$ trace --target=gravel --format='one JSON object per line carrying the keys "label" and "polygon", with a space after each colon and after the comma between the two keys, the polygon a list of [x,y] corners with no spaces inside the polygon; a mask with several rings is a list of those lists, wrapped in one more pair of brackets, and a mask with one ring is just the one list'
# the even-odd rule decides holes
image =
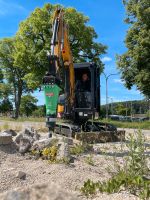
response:
{"label": "gravel", "polygon": [[[0,193],[5,192],[9,190],[13,190],[17,188],[22,188],[31,186],[39,183],[44,184],[44,183],[53,184],[53,183],[62,187],[65,191],[78,193],[78,195],[81,195],[79,189],[88,178],[94,181],[104,181],[108,180],[111,176],[109,172],[108,173],[108,168],[111,168],[112,171],[114,171],[114,154],[119,163],[122,163],[123,161],[122,157],[128,153],[125,144],[117,142],[119,143],[112,143],[98,144],[94,145],[95,153],[92,157],[94,162],[94,166],[89,165],[86,161],[86,157],[88,157],[88,154],[80,156],[75,158],[74,163],[69,165],[61,164],[50,164],[46,161],[41,159],[37,160],[33,159],[33,157],[28,154],[26,154],[23,156],[18,153],[16,145],[13,143],[9,145],[0,145]],[[139,200],[136,196],[130,194],[124,191],[119,193],[111,194],[112,195],[98,193],[92,200],[124,200],[122,199],[131,200]],[[21,179],[16,176],[20,171],[24,172],[26,175],[26,179]],[[150,139],[147,143],[148,149],[150,146]],[[80,196],[80,199],[87,199],[83,196]],[[149,154],[150,152],[146,152]]]}

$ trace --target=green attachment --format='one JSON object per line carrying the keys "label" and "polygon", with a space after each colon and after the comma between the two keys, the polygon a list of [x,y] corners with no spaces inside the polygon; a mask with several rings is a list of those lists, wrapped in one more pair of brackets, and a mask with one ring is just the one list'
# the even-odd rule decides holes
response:
{"label": "green attachment", "polygon": [[58,85],[54,84],[52,85],[43,85],[44,93],[45,97],[46,109],[46,116],[55,115],[57,115],[57,107],[59,94],[61,90],[60,86],[59,88]]}

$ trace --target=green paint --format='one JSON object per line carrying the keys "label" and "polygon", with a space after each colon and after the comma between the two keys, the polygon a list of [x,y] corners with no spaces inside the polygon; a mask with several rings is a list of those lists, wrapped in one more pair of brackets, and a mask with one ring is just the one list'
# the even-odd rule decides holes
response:
{"label": "green paint", "polygon": [[53,85],[45,85],[43,86],[44,90],[45,99],[46,107],[46,114],[47,116],[50,115],[56,114],[57,110],[57,106],[58,102],[59,92],[62,90],[55,84]]}

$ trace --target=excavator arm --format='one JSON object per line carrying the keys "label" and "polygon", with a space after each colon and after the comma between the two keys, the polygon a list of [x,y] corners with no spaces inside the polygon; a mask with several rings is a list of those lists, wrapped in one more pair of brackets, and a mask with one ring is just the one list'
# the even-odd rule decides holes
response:
{"label": "excavator arm", "polygon": [[57,9],[55,12],[54,16],[52,33],[51,46],[51,50],[48,54],[49,66],[48,71],[43,79],[43,86],[45,95],[46,107],[46,124],[50,131],[53,131],[54,129],[57,116],[57,111],[59,94],[61,90],[62,86],[61,75],[61,71],[65,72],[64,73],[65,83],[64,89],[65,97],[65,112],[70,114],[70,110],[73,108],[75,95],[74,96],[75,80],[73,61],[72,54],[70,46],[68,33],[68,29],[67,25],[64,20],[64,11],[61,9]]}

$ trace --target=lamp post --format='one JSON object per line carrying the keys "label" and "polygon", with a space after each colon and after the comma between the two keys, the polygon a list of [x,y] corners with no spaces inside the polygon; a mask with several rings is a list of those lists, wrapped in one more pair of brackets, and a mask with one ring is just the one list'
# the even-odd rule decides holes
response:
{"label": "lamp post", "polygon": [[108,81],[109,77],[114,75],[118,75],[118,73],[112,74],[110,74],[108,75],[103,72],[105,78],[106,86],[106,119],[108,119]]}
{"label": "lamp post", "polygon": [[111,111],[111,115],[113,115],[113,98],[112,97],[108,97],[109,100],[110,98],[110,103],[109,102],[108,100],[108,104],[110,104],[110,105]]}

